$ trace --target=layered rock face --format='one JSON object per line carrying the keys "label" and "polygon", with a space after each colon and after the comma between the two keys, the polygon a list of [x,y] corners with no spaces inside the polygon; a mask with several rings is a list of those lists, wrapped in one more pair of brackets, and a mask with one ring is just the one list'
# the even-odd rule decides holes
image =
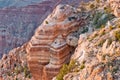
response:
{"label": "layered rock face", "polygon": [[35,33],[35,34],[30,41],[27,46],[28,60],[29,67],[32,74],[35,79],[36,80],[51,80],[59,71],[59,70],[63,64],[69,62],[69,61],[71,54],[72,53],[74,48],[70,46],[66,43],[66,38],[71,32],[75,31],[79,28],[82,19],[80,19],[77,13],[77,10],[71,6],[67,5],[58,5],[55,9],[44,21],[38,28]]}
{"label": "layered rock face", "polygon": [[74,56],[73,54],[72,59],[76,60],[76,64],[78,64],[78,66],[76,66],[76,69],[78,69],[78,72],[73,71],[65,76],[64,75],[64,80],[119,80],[120,78],[120,62],[119,64],[120,58],[120,25],[120,21],[119,23],[120,18],[115,18],[115,19],[109,22],[108,23],[105,28],[103,28],[99,30],[95,31],[91,34],[87,35],[80,35],[80,38],[78,42],[78,46],[75,51]]}
{"label": "layered rock face", "polygon": [[[43,21],[46,16],[50,13],[55,4],[54,4],[51,2],[43,2],[43,3],[32,5],[26,7],[20,8],[6,8],[0,9],[0,58],[1,58],[3,53],[7,53],[10,50],[15,47],[17,47],[21,45],[30,39],[34,32],[34,31],[39,24]],[[51,6],[52,4],[53,6]]]}
{"label": "layered rock face", "polygon": [[43,2],[38,4],[30,5],[25,7],[19,8],[14,7],[12,8],[4,8],[0,9],[0,58],[1,58],[3,53],[7,53],[10,50],[15,47],[17,47],[21,45],[30,39],[34,32],[34,31],[38,25],[40,25],[42,21],[46,18],[49,13],[51,12],[55,5],[57,5],[57,2],[53,1],[55,2],[49,1],[45,1],[47,2]]}
{"label": "layered rock face", "polygon": [[14,79],[19,80],[33,80],[33,77],[32,77],[30,72],[27,66],[27,55],[25,50],[26,48],[26,44],[23,45],[23,46],[16,48],[12,50],[7,54],[4,54],[1,60],[0,61],[0,80],[16,80]]}
{"label": "layered rock face", "polygon": [[[0,59],[2,56],[2,54],[7,53],[12,49],[16,47],[21,46],[21,45],[29,40],[33,34],[35,29],[39,26],[48,15],[55,7],[57,5],[60,3],[67,4],[72,4],[72,3],[76,5],[78,5],[81,0],[71,0],[73,1],[67,0],[41,0],[44,2],[39,3],[37,2],[41,2],[37,0],[33,1],[23,0],[24,1],[18,0],[19,1],[9,0],[5,0],[7,1],[1,0],[0,4],[1,4],[0,6],[4,8],[0,8]],[[23,3],[25,4],[22,4]]]}

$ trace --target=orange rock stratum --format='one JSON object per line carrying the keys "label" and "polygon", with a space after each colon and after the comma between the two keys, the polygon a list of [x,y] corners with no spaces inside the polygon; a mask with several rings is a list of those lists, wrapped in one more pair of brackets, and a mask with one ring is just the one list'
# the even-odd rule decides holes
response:
{"label": "orange rock stratum", "polygon": [[73,6],[65,5],[58,5],[55,9],[43,22],[37,29],[34,35],[29,42],[26,50],[28,54],[28,62],[30,70],[32,74],[35,79],[36,80],[51,80],[58,73],[60,69],[63,64],[68,62],[70,58],[72,52],[74,48],[70,46],[66,43],[66,37],[72,32],[76,31],[79,27],[82,21],[78,15],[77,12],[76,8],[71,7]]}

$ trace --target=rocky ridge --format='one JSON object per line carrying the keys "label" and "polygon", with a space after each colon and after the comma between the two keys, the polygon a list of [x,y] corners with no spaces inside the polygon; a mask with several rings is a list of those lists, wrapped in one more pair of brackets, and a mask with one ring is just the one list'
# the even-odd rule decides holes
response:
{"label": "rocky ridge", "polygon": [[[105,28],[103,28],[97,31],[95,31],[91,34],[87,36],[83,36],[81,35],[78,43],[78,47],[77,47],[73,56],[72,55],[72,59],[76,60],[76,62],[79,66],[77,68],[81,71],[78,71],[78,73],[75,72],[67,74],[64,78],[64,80],[68,80],[70,79],[75,80],[73,79],[80,80],[85,80],[83,79],[90,80],[118,80],[120,79],[119,74],[120,76],[120,66],[119,68],[120,62],[119,64],[120,58],[120,47],[119,38],[120,38],[119,34],[120,30],[119,28],[120,22],[119,24],[120,19],[118,18],[117,18],[113,20],[112,19],[111,24],[105,26]],[[85,66],[81,69],[80,66]]]}
{"label": "rocky ridge", "polygon": [[[52,11],[55,7],[57,5],[61,3],[64,4],[71,4],[71,3],[78,5],[80,1],[80,0],[72,0],[72,3],[70,0],[48,0],[38,3],[32,3],[29,5],[24,6],[20,7],[17,7],[13,6],[0,8],[0,58],[1,58],[3,54],[7,54],[10,50],[16,47],[21,46],[26,42],[30,40],[31,36],[33,36],[35,30]],[[5,0],[6,1],[13,1],[11,0]],[[0,0],[2,1],[4,1],[2,0]],[[21,0],[17,0],[19,1]],[[29,0],[25,0],[27,1]],[[5,5],[5,2],[4,3]],[[74,3],[73,2],[74,1]]]}
{"label": "rocky ridge", "polygon": [[[58,74],[56,78],[53,79],[56,80],[87,80],[119,80],[119,74],[120,69],[119,66],[119,46],[120,48],[119,43],[120,37],[119,32],[120,19],[118,18],[114,18],[113,13],[118,17],[112,8],[108,7],[110,3],[111,6],[113,4],[102,0],[99,1],[95,1],[87,3],[82,3],[77,10],[78,13],[75,13],[73,7],[71,11],[71,6],[65,5],[63,9],[63,13],[64,13],[68,12],[69,16],[64,14],[61,16],[57,16],[59,15],[61,15],[61,5],[58,6],[56,10],[53,11],[54,14],[49,15],[44,21],[38,28],[35,33],[35,34],[27,45],[27,47],[23,47],[23,52],[25,56],[26,53],[26,49],[28,54],[27,57],[28,62],[30,70],[32,73],[35,80],[50,80],[57,74]],[[16,64],[16,58],[19,59],[17,63],[21,65],[26,66],[26,56],[23,60],[23,62],[20,58],[16,57],[22,53],[16,53],[20,51],[21,47],[12,51],[18,55],[9,59],[13,59]],[[72,22],[74,23],[69,23],[70,26],[66,26],[66,30],[70,28],[72,26],[73,28],[65,32],[60,32],[58,31],[63,29],[64,31],[65,24],[64,27],[58,27],[54,24],[58,23],[67,22]],[[10,60],[3,56],[1,63],[2,64],[1,68],[5,71],[7,65],[8,66],[11,64],[5,65],[3,67],[4,61],[8,63]],[[73,54],[70,62],[69,65],[65,64],[64,66],[63,63],[69,63],[65,60],[70,56],[71,52],[70,51],[74,52],[74,49],[77,45],[79,46],[75,49],[75,53]],[[13,78],[15,79],[22,75],[22,77],[24,76],[24,73],[22,74],[23,68],[18,77],[18,75]],[[10,77],[2,75],[0,78],[7,79],[11,79]],[[28,74],[24,79],[20,78],[20,79],[24,80],[28,79],[28,77],[32,74]],[[8,68],[8,70],[16,70],[15,66],[14,69]],[[25,67],[25,73],[27,71],[29,72],[28,68],[26,69]],[[71,17],[71,15],[73,15],[76,14],[76,17]],[[81,20],[78,19],[84,19],[82,23],[81,24]],[[48,33],[49,36],[46,36],[45,32]],[[46,51],[48,55],[43,55]],[[62,65],[63,65],[62,69],[58,72]],[[67,54],[67,57],[64,55],[61,53]],[[49,31],[51,31],[53,35],[50,34]],[[80,34],[80,38],[78,42],[78,39],[78,38]],[[77,25],[76,26],[76,30],[73,26]],[[43,71],[43,74],[40,74],[41,71]],[[25,65],[21,64],[22,63],[24,63],[25,61]],[[56,16],[59,18],[57,19],[55,18]],[[76,20],[78,20],[78,23],[76,23]],[[62,51],[66,49],[66,52]],[[58,53],[60,55],[58,55],[54,53]],[[53,66],[57,64],[59,66]],[[66,73],[60,73],[64,71]],[[58,25],[63,26],[63,24]],[[8,72],[3,72],[5,74]],[[58,35],[54,35],[55,33]],[[106,5],[102,5],[105,4],[106,2]],[[40,47],[43,46],[44,48]],[[86,34],[81,34],[84,33]],[[62,58],[60,57],[63,56]]]}
{"label": "rocky ridge", "polygon": [[[22,57],[19,57],[19,55],[23,54],[21,53],[25,54],[22,56],[25,56],[24,58],[26,58],[26,50],[25,51],[26,47],[19,47],[17,48],[16,48],[12,50],[7,54],[9,55],[6,55],[4,54],[2,59],[0,60],[1,64],[0,70],[1,68],[0,75],[1,73],[1,78],[5,79],[4,80],[8,79],[12,80],[10,79],[20,79],[25,80],[29,78],[25,76],[23,76],[27,74],[25,73],[28,72],[29,72],[29,70],[26,65],[28,64],[22,65],[21,63]],[[1,31],[3,33],[4,30],[4,35],[3,34],[1,35],[2,39],[1,37],[2,47],[2,51],[4,51],[4,47],[5,47],[6,47],[7,45],[6,40],[10,40],[8,36],[7,39],[6,36],[6,32],[9,37],[9,35],[10,35],[7,29],[7,32],[6,29],[8,27],[4,28],[4,25]],[[20,13],[22,9],[23,10],[26,11],[27,15],[28,13],[32,15],[34,15],[31,13],[35,13],[37,14],[40,13],[42,12],[38,12],[36,13],[36,12],[35,8],[42,7],[38,4],[37,5],[33,5],[20,9]],[[5,12],[10,12],[11,10],[11,14],[13,11],[14,13],[18,13],[18,9],[16,8],[12,8],[14,9],[9,10],[9,8],[4,9],[2,12],[4,11]],[[33,6],[34,8],[35,6],[34,11],[29,11],[28,7],[29,8],[32,9]],[[68,2],[66,1],[67,2],[62,1],[62,3],[67,3],[69,2],[69,4],[72,3],[70,2],[68,0]],[[13,38],[14,43],[17,43],[18,40],[14,41],[14,40]],[[11,65],[10,60],[13,60],[13,62]],[[49,6],[45,4],[47,4],[47,2],[46,2],[45,1],[44,5]],[[59,38],[58,36],[58,40],[55,41],[59,41],[60,36]],[[5,45],[3,42],[4,41],[5,41],[6,45],[6,46]],[[6,56],[8,57],[4,59],[4,56]],[[50,12],[49,10],[47,14],[46,12],[46,15]],[[71,17],[70,20],[72,22],[71,20],[73,19]],[[21,25],[21,29],[23,26],[24,25]],[[69,39],[66,41],[69,42]],[[25,59],[22,60],[25,62],[27,61],[24,61]],[[25,67],[25,72],[24,71],[23,67],[24,69]],[[15,64],[15,66],[11,66],[13,65]],[[63,62],[66,60],[61,61]],[[52,4],[51,2],[50,6]],[[12,74],[10,73],[11,71],[12,73]],[[28,76],[29,76],[31,75],[26,75]],[[28,19],[31,20],[33,19]],[[23,43],[22,41],[21,44]],[[10,56],[12,55],[13,57]],[[40,3],[42,4],[44,3]],[[79,24],[78,22],[77,24]],[[34,27],[33,25],[32,27]],[[12,45],[14,45],[13,43]],[[74,46],[76,46],[75,44]],[[69,47],[68,45],[67,47]],[[16,64],[17,62],[17,66]],[[17,67],[17,71],[16,69]],[[20,67],[20,71],[19,69]],[[63,17],[64,19],[64,16]],[[67,17],[66,18],[67,20]],[[46,25],[46,22],[45,23]],[[3,38],[4,36],[4,39]],[[70,58],[70,55],[69,56]]]}
{"label": "rocky ridge", "polygon": [[120,1],[118,0],[108,0],[108,2],[111,8],[112,9],[115,16],[120,17]]}
{"label": "rocky ridge", "polygon": [[[17,47],[21,45],[30,39],[34,32],[34,31],[37,27],[51,11],[52,11],[53,7],[55,7],[55,4],[53,5],[53,3],[48,1],[48,2],[43,2],[39,4],[31,5],[25,7],[19,8],[4,8],[0,9],[0,46],[1,44],[0,49],[0,59],[2,56],[2,54],[6,53],[10,50],[15,47]],[[52,4],[53,6],[51,6]],[[48,4],[49,3],[49,6]]]}
{"label": "rocky ridge", "polygon": [[[119,74],[120,76],[120,62],[119,64],[120,58],[120,22],[119,13],[112,9],[113,6],[111,5],[120,4],[116,1],[118,0],[110,0],[114,2],[113,3],[109,1],[103,3],[108,3],[102,7],[98,7],[101,8],[100,10],[99,8],[100,12],[102,8],[105,9],[101,11],[107,10],[109,13],[109,11],[117,17],[119,17],[108,21],[105,26],[101,26],[101,28],[96,30],[91,33],[89,33],[81,34],[78,43],[78,45],[74,53],[71,58],[71,63],[68,64],[70,65],[63,65],[63,66],[60,72],[57,77],[52,80],[118,80],[120,79]],[[110,7],[106,9],[106,5],[107,6],[112,6]],[[94,7],[92,4],[92,8]],[[101,1],[103,0],[98,0]],[[90,2],[93,3],[95,2]],[[100,2],[99,3],[100,5]],[[117,3],[114,3],[115,2]]]}
{"label": "rocky ridge", "polygon": [[38,28],[35,33],[35,34],[32,38],[28,44],[26,50],[27,48],[28,58],[28,62],[30,70],[33,75],[35,79],[36,80],[51,80],[57,73],[58,75],[59,70],[63,64],[68,62],[70,58],[72,51],[73,53],[74,48],[70,46],[66,43],[66,39],[68,35],[72,32],[76,31],[82,23],[82,21],[83,19],[79,17],[77,11],[74,7],[67,5],[58,5],[55,9],[43,22]]}
{"label": "rocky ridge", "polygon": [[[111,80],[118,80],[120,79],[119,75],[120,75],[120,57],[120,45],[119,38],[120,38],[119,34],[120,30],[119,28],[120,22],[119,24],[120,19],[119,18],[115,18],[111,23],[112,24],[106,25],[106,27],[94,32],[90,35],[86,36],[82,36],[81,34],[78,44],[79,44],[75,51],[74,56],[73,54],[72,59],[76,60],[77,64],[80,66],[77,68],[81,70],[77,73],[71,73],[67,74],[64,78],[64,80],[68,80],[70,79],[75,80],[73,79],[81,80],[85,80],[83,79],[89,80],[93,80],[91,79],[98,80],[106,80],[104,79]],[[82,69],[79,67],[84,66]]]}

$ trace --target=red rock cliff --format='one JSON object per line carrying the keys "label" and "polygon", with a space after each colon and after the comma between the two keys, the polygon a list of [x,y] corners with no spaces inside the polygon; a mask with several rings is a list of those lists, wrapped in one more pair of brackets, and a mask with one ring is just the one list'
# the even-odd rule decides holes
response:
{"label": "red rock cliff", "polygon": [[12,49],[19,46],[23,45],[23,43],[27,42],[31,37],[33,35],[34,31],[37,27],[37,26],[41,24],[41,23],[47,16],[55,7],[57,5],[60,3],[65,4],[67,3],[68,4],[78,5],[81,0],[71,0],[73,1],[69,0],[47,0],[45,1],[44,1],[40,3],[30,5],[23,7],[18,7],[0,8],[0,59],[2,56],[2,54],[7,53]]}
{"label": "red rock cliff", "polygon": [[71,6],[67,5],[58,5],[56,8],[44,21],[37,29],[35,33],[35,34],[30,41],[27,46],[28,60],[29,67],[32,74],[35,79],[36,80],[51,80],[59,71],[59,70],[63,64],[68,62],[70,58],[71,54],[73,50],[73,48],[66,43],[66,38],[71,32],[76,31],[79,27],[81,23],[81,19],[79,17],[77,13],[77,10]]}

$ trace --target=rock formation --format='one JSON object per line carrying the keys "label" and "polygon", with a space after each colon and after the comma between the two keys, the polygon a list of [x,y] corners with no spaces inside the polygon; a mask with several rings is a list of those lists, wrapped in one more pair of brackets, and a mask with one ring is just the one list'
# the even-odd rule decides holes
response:
{"label": "rock formation", "polygon": [[[95,1],[84,4],[84,2],[79,8],[75,8],[71,6],[67,5],[58,5],[55,9],[43,22],[36,30],[34,35],[33,36],[30,41],[21,47],[16,48],[10,51],[8,55],[3,55],[2,59],[0,61],[0,79],[6,80],[10,79],[11,80],[16,79],[29,80],[33,80],[33,78],[33,76],[35,80],[53,80],[51,79],[56,80],[89,80],[118,80],[120,79],[119,74],[120,76],[120,65],[119,60],[120,54],[120,19],[118,18],[112,19],[115,17],[109,11],[108,2],[103,2],[106,0],[95,0]],[[34,22],[34,18],[35,16],[30,17],[33,13],[37,15],[41,14],[40,13],[44,14],[44,12],[43,13],[38,11],[40,6],[40,4],[35,4],[37,5],[31,5],[26,7],[20,8],[20,12],[23,11],[23,13],[30,14],[27,18],[28,20],[22,16],[24,22],[26,22],[30,23],[33,18],[33,23]],[[0,45],[2,45],[1,50],[5,47],[6,40],[9,40],[9,37],[4,37],[10,33],[1,24],[1,30]],[[45,1],[44,5],[47,6],[46,9],[42,8],[43,11],[47,11],[48,5],[46,4],[50,3],[50,11],[44,15],[46,16],[52,9],[53,2],[49,1]],[[60,1],[54,3],[70,3],[75,1],[73,0],[68,0],[66,1],[62,0],[58,0]],[[17,12],[15,8],[12,8],[12,11],[16,14]],[[4,8],[3,11],[7,12],[10,8]],[[34,25],[30,24],[29,23],[29,25],[33,27],[29,27],[32,31]],[[112,8],[112,0],[110,0],[109,3]],[[21,26],[20,29],[19,35],[22,31],[23,29]],[[117,12],[117,15],[113,12],[116,17],[120,16]],[[58,76],[54,78],[52,78],[58,74],[59,73],[59,79],[58,78]],[[39,20],[40,17],[37,17],[35,21]],[[14,38],[13,40],[15,43],[19,41],[20,40],[14,41]],[[79,34],[80,35],[79,42],[78,40]],[[72,54],[75,50],[75,52],[72,56]],[[64,73],[61,73],[63,69]],[[30,72],[32,73],[32,79]],[[26,37],[27,32],[24,36]],[[108,22],[106,26],[106,24],[107,20]],[[69,62],[70,58],[71,60],[69,64]],[[60,70],[61,66],[63,68]],[[107,3],[104,5],[102,4]],[[74,3],[77,4],[79,3]],[[83,24],[84,21],[84,26]],[[29,32],[28,28],[27,29]]]}
{"label": "rock formation", "polygon": [[111,9],[112,9],[114,14],[116,17],[120,17],[120,0],[108,0],[108,2],[110,5]]}
{"label": "rock formation", "polygon": [[32,77],[30,72],[27,66],[27,55],[25,50],[26,48],[26,44],[23,45],[23,46],[16,48],[12,50],[7,54],[4,54],[1,60],[0,61],[0,80],[20,80],[18,79],[23,80],[33,80],[33,77]]}
{"label": "rock formation", "polygon": [[[61,3],[64,4],[72,4],[77,6],[80,2],[82,0],[71,0],[73,1],[69,0],[45,0],[45,1],[43,0],[43,1],[39,3],[38,4],[39,0],[36,1],[36,0],[33,1],[33,0],[27,1],[29,0],[5,0],[7,1],[1,0],[0,3],[0,7],[4,7],[2,8],[0,8],[0,59],[2,56],[2,54],[7,53],[12,49],[19,46],[23,45],[25,42],[29,41],[34,32],[34,31],[48,15],[55,7],[57,5]],[[25,4],[24,5],[22,4],[21,3],[21,2]],[[34,1],[35,2],[37,3],[35,5]],[[32,1],[31,4],[30,1]]]}
{"label": "rock formation", "polygon": [[79,65],[75,67],[78,69],[78,72],[72,71],[74,72],[68,73],[68,74],[64,76],[64,80],[119,80],[120,78],[120,62],[119,64],[120,58],[120,21],[119,23],[120,18],[115,18],[115,19],[109,22],[106,26],[106,27],[99,30],[95,31],[91,34],[87,35],[80,35],[80,38],[78,44],[79,44],[75,51],[74,55],[72,57],[73,60],[76,60],[76,64],[78,64]]}
{"label": "rock formation", "polygon": [[72,53],[74,48],[70,46],[66,43],[66,37],[72,32],[73,32],[80,28],[79,27],[82,22],[82,19],[78,16],[77,11],[76,9],[71,6],[67,5],[58,5],[55,9],[44,21],[38,28],[35,33],[35,34],[30,41],[27,46],[28,60],[29,67],[32,74],[35,79],[36,80],[51,80],[59,71],[59,70],[63,64],[69,62],[69,61],[71,54]]}
{"label": "rock formation", "polygon": [[[93,17],[89,17],[86,21],[88,21],[86,26],[89,28],[93,29],[91,33],[91,31],[84,34],[80,34],[80,37],[78,43],[78,47],[76,48],[69,64],[64,64],[59,73],[56,77],[53,78],[53,80],[118,80],[120,79],[119,74],[120,76],[120,63],[119,65],[120,58],[119,60],[120,54],[120,34],[120,18],[116,18],[114,17],[109,20],[105,19],[106,14],[109,14],[109,12],[112,16],[113,12],[115,16],[118,17],[120,16],[115,15],[114,11],[112,12],[109,6],[108,2],[103,2],[106,0],[98,0],[87,3],[83,3],[81,7],[80,5],[80,11],[84,11],[84,10],[89,13],[86,14],[93,16],[91,15],[95,15]],[[89,24],[90,20],[91,22],[89,26]],[[95,28],[101,28],[99,29],[95,30],[97,29]],[[99,25],[102,23],[102,25],[100,26]],[[107,17],[110,18],[110,16]],[[98,26],[100,27],[96,27],[96,26]],[[91,28],[92,26],[94,28]],[[105,21],[105,25],[104,23]],[[107,25],[106,23],[107,21]]]}
{"label": "rock formation", "polygon": [[41,23],[47,16],[55,7],[58,4],[62,2],[60,1],[55,0],[53,1],[44,1],[40,3],[30,5],[23,7],[18,7],[20,8],[15,7],[11,7],[3,8],[0,9],[0,59],[2,56],[2,54],[6,53],[10,50],[15,47],[17,47],[21,45],[30,39],[34,32],[34,31]]}
{"label": "rock formation", "polygon": [[[12,8],[4,8],[0,9],[0,59],[2,56],[2,54],[6,53],[13,48],[17,47],[21,45],[30,39],[34,32],[34,31],[36,28],[44,19],[52,10],[52,8],[56,5],[51,2],[41,2],[43,3],[33,5],[25,6],[27,7],[18,8],[14,7]],[[49,3],[49,5],[47,4]],[[54,5],[52,6],[50,5]]]}

